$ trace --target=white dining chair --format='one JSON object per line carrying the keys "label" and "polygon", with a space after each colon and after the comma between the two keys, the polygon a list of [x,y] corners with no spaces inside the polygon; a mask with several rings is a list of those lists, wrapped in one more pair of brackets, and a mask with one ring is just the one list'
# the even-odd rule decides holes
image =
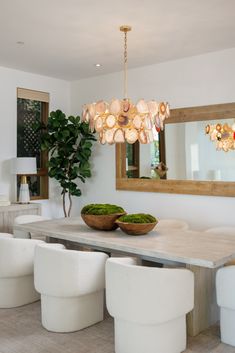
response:
{"label": "white dining chair", "polygon": [[189,229],[189,225],[184,221],[176,219],[160,219],[157,224],[155,228],[155,230],[178,230],[185,231]]}
{"label": "white dining chair", "polygon": [[235,266],[229,266],[221,268],[217,271],[216,278],[216,287],[217,303],[220,308],[220,324],[221,340],[222,342],[230,345],[235,346]]}
{"label": "white dining chair", "polygon": [[235,237],[235,227],[227,227],[219,226],[221,227],[216,227],[210,228],[204,231],[207,233],[211,233],[221,235],[230,235]]}
{"label": "white dining chair", "polygon": [[111,316],[114,317],[115,329],[115,353],[179,353],[185,350],[186,346],[186,314],[192,310],[194,305],[194,277],[191,271],[184,269],[167,269],[136,266],[135,260],[131,258],[109,258],[106,264],[106,296],[107,308]]}
{"label": "white dining chair", "polygon": [[13,234],[0,232],[0,238],[13,238]]}
{"label": "white dining chair", "polygon": [[[14,220],[13,229],[13,233],[15,238],[24,238],[29,239],[31,238],[31,234],[32,233],[19,230],[14,229],[14,226],[17,225],[25,224],[30,223],[48,220],[51,218],[41,216],[39,215],[19,215],[21,216],[17,216]],[[43,236],[35,237],[42,240],[45,240],[45,237]]]}
{"label": "white dining chair", "polygon": [[105,263],[108,257],[107,255],[101,252],[92,252],[68,250],[63,247],[60,243],[56,248],[53,244],[44,244],[36,247],[34,271],[35,279],[35,286],[37,290],[41,295],[41,301],[42,323],[43,327],[50,331],[57,332],[70,332],[77,331],[103,320],[103,310],[105,279]]}
{"label": "white dining chair", "polygon": [[34,302],[39,300],[39,295],[36,291],[34,285],[33,270],[34,254],[35,246],[43,242],[39,240],[23,239],[14,239],[11,234],[0,236],[0,308],[11,308],[20,306]]}
{"label": "white dining chair", "polygon": [[[176,219],[160,219],[155,227],[155,229],[153,230],[160,231],[168,231],[166,232],[173,231],[186,231],[189,229],[189,225],[184,221]],[[165,260],[162,262],[163,267],[168,268],[172,268],[185,267],[185,265],[181,263],[173,261],[169,261]]]}

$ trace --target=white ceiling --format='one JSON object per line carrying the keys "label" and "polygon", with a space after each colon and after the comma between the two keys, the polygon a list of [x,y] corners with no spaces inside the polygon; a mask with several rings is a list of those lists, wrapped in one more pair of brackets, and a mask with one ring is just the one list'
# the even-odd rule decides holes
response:
{"label": "white ceiling", "polygon": [[[0,65],[68,80],[73,80],[122,70],[123,35],[117,30],[121,24],[132,24],[133,30],[128,37],[128,42],[129,67],[137,67],[228,48],[235,47],[235,0],[98,0],[0,0]],[[101,63],[102,67],[98,69],[94,67],[94,63]],[[24,45],[15,44],[18,41],[24,41]]]}

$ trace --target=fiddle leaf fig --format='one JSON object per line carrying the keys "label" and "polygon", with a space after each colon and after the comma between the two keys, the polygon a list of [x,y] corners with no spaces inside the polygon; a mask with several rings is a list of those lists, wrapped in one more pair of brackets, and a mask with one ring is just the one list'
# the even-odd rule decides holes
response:
{"label": "fiddle leaf fig", "polygon": [[[87,178],[91,177],[91,169],[89,161],[92,151],[92,142],[96,140],[94,134],[90,132],[88,124],[80,121],[80,116],[71,116],[67,117],[61,110],[51,111],[47,124],[36,122],[34,125],[34,129],[41,132],[41,149],[49,152],[50,158],[48,162],[48,176],[55,179],[59,182],[62,189],[63,201],[63,206],[65,217],[70,216],[72,201],[71,196],[81,196],[81,191],[78,185],[75,181],[78,179],[84,183]],[[66,193],[68,195],[70,203],[68,212],[66,211],[65,200]]]}

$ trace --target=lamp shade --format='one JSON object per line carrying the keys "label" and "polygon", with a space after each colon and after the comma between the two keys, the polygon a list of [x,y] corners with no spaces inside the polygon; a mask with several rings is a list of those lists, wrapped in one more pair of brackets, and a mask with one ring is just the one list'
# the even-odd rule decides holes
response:
{"label": "lamp shade", "polygon": [[12,174],[18,174],[22,175],[35,174],[37,173],[36,160],[36,159],[34,156],[33,158],[29,157],[18,157],[12,159],[12,167],[11,165]]}

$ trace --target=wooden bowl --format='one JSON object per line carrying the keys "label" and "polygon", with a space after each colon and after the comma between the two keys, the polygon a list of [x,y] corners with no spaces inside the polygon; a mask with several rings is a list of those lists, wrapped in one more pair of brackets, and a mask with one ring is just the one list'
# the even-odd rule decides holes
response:
{"label": "wooden bowl", "polygon": [[116,219],[123,215],[127,214],[125,212],[123,213],[119,213],[108,215],[95,215],[85,214],[81,214],[81,216],[84,222],[90,227],[97,230],[106,230],[104,231],[114,230],[119,227],[117,223],[115,223]]}
{"label": "wooden bowl", "polygon": [[153,230],[157,223],[158,222],[148,223],[132,223],[122,222],[118,220],[117,219],[115,223],[118,224],[118,225],[123,232],[129,235],[142,235],[146,234],[152,230]]}

